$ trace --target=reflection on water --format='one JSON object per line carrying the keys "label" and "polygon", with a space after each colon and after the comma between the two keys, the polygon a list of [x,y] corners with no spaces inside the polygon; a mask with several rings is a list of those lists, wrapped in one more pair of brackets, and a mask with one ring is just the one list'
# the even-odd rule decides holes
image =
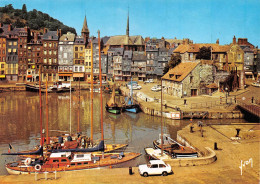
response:
{"label": "reflection on water", "polygon": [[[17,92],[13,93],[0,93],[0,153],[7,152],[8,150],[8,144],[11,143],[15,151],[25,150],[34,148],[35,145],[39,144],[39,140],[35,139],[40,137],[40,125],[39,116],[40,112],[39,103],[39,97],[37,93],[27,92]],[[118,115],[110,114],[104,111],[104,137],[106,143],[125,143],[129,144],[127,151],[141,152],[143,155],[139,160],[139,164],[145,162],[144,155],[144,147],[152,146],[152,141],[158,138],[158,136],[161,131],[161,118],[147,115],[143,113],[136,114],[126,113]],[[48,94],[49,116],[49,136],[57,136],[67,131],[68,132],[70,128],[70,100],[69,93],[61,94],[52,93],[54,94]],[[80,98],[80,130],[85,134],[90,135],[90,93],[82,90]],[[176,132],[188,124],[190,120],[172,120],[164,119],[164,132],[170,134],[172,138],[176,138]],[[100,139],[101,135],[100,128],[100,106],[99,93],[94,93],[94,139]],[[76,134],[78,117],[78,92],[72,92],[72,107],[71,116],[72,132]],[[7,172],[4,167],[5,163],[9,162],[17,157],[1,156],[0,163],[0,175],[7,174]],[[206,123],[219,123],[244,122],[244,120],[205,120]],[[43,127],[45,127],[45,116],[46,112],[45,95],[42,95],[43,105],[42,109],[43,117]],[[104,94],[103,99],[103,107],[105,107],[105,102],[109,99],[109,95]]]}

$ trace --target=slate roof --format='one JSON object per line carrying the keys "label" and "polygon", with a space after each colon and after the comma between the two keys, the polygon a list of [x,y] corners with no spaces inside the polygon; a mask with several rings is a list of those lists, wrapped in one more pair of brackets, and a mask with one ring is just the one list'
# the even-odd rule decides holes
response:
{"label": "slate roof", "polygon": [[76,37],[74,44],[79,44],[77,45],[81,44],[81,45],[85,44],[84,38],[80,37]]}
{"label": "slate roof", "polygon": [[48,31],[47,33],[43,34],[43,40],[58,40],[59,38],[57,34],[57,31]]}
{"label": "slate roof", "polygon": [[181,44],[183,45],[179,45],[174,51],[174,53],[180,53],[191,52],[189,53],[199,52],[200,48],[204,46],[207,47],[212,47],[212,51],[213,53],[216,52],[226,52],[231,49],[229,48],[232,46],[228,45],[211,44]]}
{"label": "slate roof", "polygon": [[107,40],[106,45],[144,45],[144,41],[142,37],[143,36],[129,36],[129,37],[126,35],[120,35],[118,36],[114,36],[110,37],[108,41]]}
{"label": "slate roof", "polygon": [[[162,78],[162,79],[167,80],[179,82],[183,81],[186,77],[186,76],[192,72],[192,70],[200,64],[200,62],[184,62],[186,63],[181,63],[172,69],[169,70]],[[176,77],[177,76],[179,77]]]}
{"label": "slate roof", "polygon": [[1,27],[0,36],[4,36],[8,38],[10,34],[11,35],[14,36],[18,36],[20,31],[21,31],[25,28],[11,28],[11,31],[8,30],[9,24],[5,24]]}

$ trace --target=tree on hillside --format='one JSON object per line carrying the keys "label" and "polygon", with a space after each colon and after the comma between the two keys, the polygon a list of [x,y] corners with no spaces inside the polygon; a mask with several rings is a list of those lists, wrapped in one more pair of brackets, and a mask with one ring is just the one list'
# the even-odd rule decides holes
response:
{"label": "tree on hillside", "polygon": [[171,57],[170,61],[168,63],[163,70],[163,72],[164,74],[168,72],[170,68],[171,69],[174,68],[176,66],[180,63],[181,63],[181,57],[179,53],[175,54],[172,54]]}
{"label": "tree on hillside", "polygon": [[23,4],[22,9],[22,17],[25,19],[27,19],[27,9],[25,4]]}
{"label": "tree on hillside", "polygon": [[209,60],[211,59],[211,49],[212,48],[208,47],[202,46],[204,47],[201,47],[199,52],[197,56],[196,55],[196,59],[200,59]]}

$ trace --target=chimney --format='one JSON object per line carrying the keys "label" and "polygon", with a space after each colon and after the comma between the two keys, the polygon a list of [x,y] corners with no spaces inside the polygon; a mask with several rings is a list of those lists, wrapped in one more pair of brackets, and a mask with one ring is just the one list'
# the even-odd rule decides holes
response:
{"label": "chimney", "polygon": [[57,35],[59,38],[59,29],[57,29]]}
{"label": "chimney", "polygon": [[8,27],[8,31],[11,31],[12,25],[13,24],[9,24]]}
{"label": "chimney", "polygon": [[38,33],[36,31],[34,34],[34,41],[37,42],[38,38]]}
{"label": "chimney", "polygon": [[44,34],[48,32],[47,31],[45,27],[44,28]]}
{"label": "chimney", "polygon": [[217,39],[216,44],[219,44],[219,39]]}
{"label": "chimney", "polygon": [[233,40],[233,44],[236,44],[236,37],[234,35]]}
{"label": "chimney", "polygon": [[59,36],[61,36],[61,29],[59,29]]}

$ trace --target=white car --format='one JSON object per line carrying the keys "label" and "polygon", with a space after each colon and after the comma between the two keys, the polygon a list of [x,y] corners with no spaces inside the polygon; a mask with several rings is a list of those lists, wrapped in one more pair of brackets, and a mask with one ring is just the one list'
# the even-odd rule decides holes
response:
{"label": "white car", "polygon": [[[139,90],[143,87],[139,86],[141,85],[136,84],[132,85],[134,91],[135,90]],[[131,91],[131,86],[129,88]]]}
{"label": "white car", "polygon": [[153,83],[154,82],[153,79],[149,79],[145,81],[143,82],[145,83]]}
{"label": "white car", "polygon": [[140,165],[138,170],[141,176],[147,177],[149,175],[160,175],[167,176],[167,175],[172,173],[172,170],[170,165],[169,164],[165,164],[164,161],[160,160],[151,160],[147,163],[149,164]]}
{"label": "white car", "polygon": [[151,90],[156,92],[161,91],[161,85],[156,85],[152,87]]}

